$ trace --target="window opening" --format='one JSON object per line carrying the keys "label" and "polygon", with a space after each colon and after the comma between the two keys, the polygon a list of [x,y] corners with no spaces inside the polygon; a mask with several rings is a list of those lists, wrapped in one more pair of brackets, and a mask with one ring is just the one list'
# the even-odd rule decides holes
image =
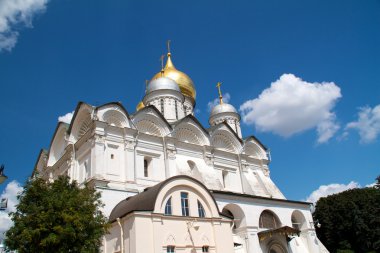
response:
{"label": "window opening", "polygon": [[164,114],[164,100],[162,99],[160,100],[161,108],[161,113]]}
{"label": "window opening", "polygon": [[181,202],[182,216],[189,216],[189,208],[188,193],[185,192],[181,192]]}
{"label": "window opening", "polygon": [[172,211],[171,196],[166,203],[165,208],[165,215],[172,215]]}
{"label": "window opening", "polygon": [[225,189],[227,186],[226,182],[228,181],[226,181],[228,173],[227,171],[223,171],[222,173],[223,185]]}
{"label": "window opening", "polygon": [[111,159],[114,159],[114,154],[111,154]]}
{"label": "window opening", "polygon": [[167,246],[167,251],[165,252],[170,253],[175,253],[175,246]]}
{"label": "window opening", "polygon": [[176,118],[178,121],[178,113],[177,100],[175,100],[175,110]]}
{"label": "window opening", "polygon": [[204,218],[205,216],[205,211],[202,205],[198,199],[198,211],[199,217]]}
{"label": "window opening", "polygon": [[148,167],[149,163],[147,159],[144,159],[144,177],[148,177]]}
{"label": "window opening", "polygon": [[189,166],[189,167],[192,171],[195,167],[195,163],[193,161],[189,160],[187,162]]}
{"label": "window opening", "polygon": [[209,251],[209,247],[207,246],[203,246],[202,248],[202,252],[204,253],[204,252],[208,253]]}

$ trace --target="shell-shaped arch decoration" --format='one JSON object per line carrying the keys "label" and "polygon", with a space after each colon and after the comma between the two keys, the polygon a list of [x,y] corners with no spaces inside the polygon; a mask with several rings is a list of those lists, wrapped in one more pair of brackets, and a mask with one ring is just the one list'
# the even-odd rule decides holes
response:
{"label": "shell-shaped arch decoration", "polygon": [[202,138],[195,132],[191,129],[184,127],[182,127],[178,129],[175,129],[172,135],[178,139],[178,140],[183,142],[201,145],[204,145],[204,142]]}
{"label": "shell-shaped arch decoration", "polygon": [[140,131],[144,133],[145,133],[158,136],[163,136],[164,134],[162,130],[154,121],[146,119],[143,119],[136,122],[135,123],[136,128]]}
{"label": "shell-shaped arch decoration", "polygon": [[103,116],[104,121],[108,123],[108,124],[112,126],[123,127],[128,127],[127,121],[128,121],[126,116],[120,112],[115,110],[112,110],[105,112]]}
{"label": "shell-shaped arch decoration", "polygon": [[214,147],[220,149],[231,152],[237,153],[239,150],[240,145],[239,145],[229,136],[225,134],[219,133],[218,133],[214,135],[213,134],[211,142]]}
{"label": "shell-shaped arch decoration", "polygon": [[255,158],[261,159],[265,159],[267,157],[266,153],[259,145],[254,142],[250,141],[245,144],[244,149],[245,154],[246,154]]}

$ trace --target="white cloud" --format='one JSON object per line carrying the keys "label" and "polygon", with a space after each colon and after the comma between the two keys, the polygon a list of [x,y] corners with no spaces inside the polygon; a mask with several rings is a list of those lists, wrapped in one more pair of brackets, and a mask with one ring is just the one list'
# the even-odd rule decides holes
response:
{"label": "white cloud", "polygon": [[46,9],[46,5],[49,0],[1,0],[0,3],[0,52],[4,50],[10,51],[16,44],[19,33],[15,31],[17,26],[23,25],[27,27],[32,27],[32,20],[35,15],[42,12]]}
{"label": "white cloud", "polygon": [[13,224],[10,217],[8,215],[9,212],[12,212],[16,210],[15,206],[18,204],[17,196],[22,190],[23,189],[17,181],[11,181],[6,187],[2,194],[1,195],[0,199],[7,198],[8,200],[8,206],[6,210],[0,212],[0,240],[1,242],[4,237],[3,233],[7,231],[12,225]]}
{"label": "white cloud", "polygon": [[69,124],[70,124],[71,121],[74,113],[74,111],[72,112],[70,112],[62,116],[59,116],[58,119],[59,122],[63,122]]}
{"label": "white cloud", "polygon": [[364,187],[366,188],[371,188],[375,186],[376,184],[376,182],[370,184],[368,184]]}
{"label": "white cloud", "polygon": [[[219,98],[217,98],[212,101],[208,102],[207,107],[208,107],[208,111],[211,112],[214,107],[220,103],[220,102]],[[223,102],[228,103],[229,103],[231,97],[229,93],[225,93],[223,96]]]}
{"label": "white cloud", "polygon": [[348,134],[347,131],[350,129],[354,129],[358,131],[360,136],[360,141],[363,143],[369,143],[375,141],[380,134],[380,104],[372,108],[367,106],[365,107],[359,108],[358,119],[359,120],[348,123],[345,128],[346,130],[346,135]]}
{"label": "white cloud", "polygon": [[321,197],[326,197],[326,196],[338,193],[345,191],[349,189],[360,188],[361,186],[357,182],[351,181],[348,185],[342,184],[337,184],[321,185],[318,189],[314,191],[308,196],[306,200],[307,202],[311,202],[315,204]]}
{"label": "white cloud", "polygon": [[295,134],[309,129],[316,128],[318,136],[318,143],[322,143],[326,142],[335,134],[339,127],[336,121],[336,115],[332,110],[341,95],[340,89],[334,82],[311,83],[304,81],[292,74],[283,74],[280,79],[272,83],[270,87],[264,90],[257,98],[247,101],[240,106],[240,110],[242,113],[242,119],[246,124],[255,125],[259,131],[275,133],[284,137],[289,137]]}

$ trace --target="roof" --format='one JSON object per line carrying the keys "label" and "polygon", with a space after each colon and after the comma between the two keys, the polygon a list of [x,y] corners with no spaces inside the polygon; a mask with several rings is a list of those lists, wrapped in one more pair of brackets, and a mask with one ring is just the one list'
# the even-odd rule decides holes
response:
{"label": "roof", "polygon": [[252,139],[258,143],[265,151],[268,151],[268,149],[256,136],[252,135],[244,138],[244,142],[248,142],[251,138]]}
{"label": "roof", "polygon": [[[220,213],[216,202],[214,197],[206,187],[199,181],[191,177],[183,175],[178,175],[180,176],[175,176],[168,179],[155,185],[156,186],[146,188],[143,192],[136,195],[123,200],[116,205],[113,209],[110,215],[109,220],[112,224],[117,218],[121,218],[133,212],[138,211],[146,211],[153,212],[156,200],[158,195],[163,187],[170,182],[174,180],[181,179],[186,179],[192,181],[196,183],[205,189],[210,195],[213,200],[215,205],[218,210],[218,213]],[[222,215],[225,216],[225,214]]]}
{"label": "roof", "polygon": [[277,234],[289,236],[290,235],[295,235],[299,236],[300,232],[300,230],[287,226],[283,226],[283,227],[272,229],[267,230],[259,232],[258,234],[260,241],[262,241],[273,236]]}
{"label": "roof", "polygon": [[227,191],[214,190],[210,191],[214,194],[223,194],[232,196],[247,197],[247,198],[260,199],[273,201],[277,201],[290,203],[307,205],[311,205],[313,203],[309,202],[299,201],[283,199],[273,198],[258,196],[246,194],[239,193]]}

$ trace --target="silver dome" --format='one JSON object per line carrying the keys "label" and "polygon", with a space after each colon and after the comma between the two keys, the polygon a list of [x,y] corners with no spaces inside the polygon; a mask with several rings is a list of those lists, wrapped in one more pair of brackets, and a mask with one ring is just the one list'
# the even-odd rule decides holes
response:
{"label": "silver dome", "polygon": [[210,117],[211,117],[218,114],[223,113],[237,113],[236,109],[232,105],[225,103],[221,104],[216,105],[213,109],[212,109]]}
{"label": "silver dome", "polygon": [[177,83],[171,79],[164,77],[160,77],[151,81],[150,81],[147,87],[146,93],[149,93],[158,90],[174,90],[180,92],[180,89]]}

